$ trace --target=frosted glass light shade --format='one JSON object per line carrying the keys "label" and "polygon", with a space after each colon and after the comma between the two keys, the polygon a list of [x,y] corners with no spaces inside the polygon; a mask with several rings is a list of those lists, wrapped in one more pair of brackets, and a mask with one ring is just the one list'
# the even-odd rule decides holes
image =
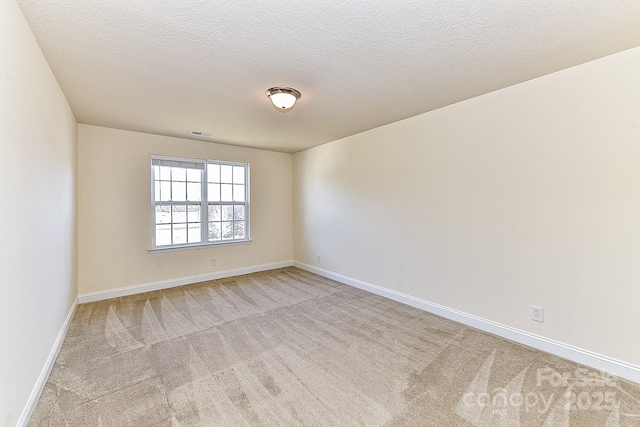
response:
{"label": "frosted glass light shade", "polygon": [[296,97],[290,94],[286,93],[276,93],[271,95],[271,100],[274,105],[279,108],[286,109],[293,107],[296,101]]}
{"label": "frosted glass light shade", "polygon": [[301,93],[295,89],[286,87],[274,87],[267,90],[266,94],[270,99],[275,107],[280,111],[286,112],[292,109],[296,102],[301,96]]}

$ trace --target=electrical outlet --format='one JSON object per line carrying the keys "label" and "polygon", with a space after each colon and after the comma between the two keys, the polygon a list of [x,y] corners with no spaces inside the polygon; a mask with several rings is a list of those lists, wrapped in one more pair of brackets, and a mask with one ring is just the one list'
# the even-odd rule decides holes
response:
{"label": "electrical outlet", "polygon": [[210,261],[210,266],[216,266],[217,264],[217,259],[215,258],[211,258]]}
{"label": "electrical outlet", "polygon": [[321,260],[321,257],[318,253],[316,260],[318,262],[322,261]]}
{"label": "electrical outlet", "polygon": [[540,322],[544,322],[544,309],[541,307],[532,306],[531,309],[531,319],[534,321]]}

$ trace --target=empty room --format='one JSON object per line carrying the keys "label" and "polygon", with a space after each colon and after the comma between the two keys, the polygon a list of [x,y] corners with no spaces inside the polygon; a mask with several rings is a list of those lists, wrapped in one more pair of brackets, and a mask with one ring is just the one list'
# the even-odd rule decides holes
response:
{"label": "empty room", "polygon": [[0,225],[0,427],[8,426],[537,426],[640,426],[640,1],[443,1],[293,2],[0,0]]}

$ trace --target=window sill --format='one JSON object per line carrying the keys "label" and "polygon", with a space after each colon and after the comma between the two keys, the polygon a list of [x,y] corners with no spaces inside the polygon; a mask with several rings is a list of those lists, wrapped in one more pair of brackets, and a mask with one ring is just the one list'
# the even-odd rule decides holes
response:
{"label": "window sill", "polygon": [[167,252],[187,250],[200,249],[216,247],[222,246],[237,245],[252,243],[252,239],[247,239],[245,240],[232,240],[223,242],[198,244],[194,245],[182,246],[164,247],[160,248],[151,248],[147,251],[151,252],[149,253]]}

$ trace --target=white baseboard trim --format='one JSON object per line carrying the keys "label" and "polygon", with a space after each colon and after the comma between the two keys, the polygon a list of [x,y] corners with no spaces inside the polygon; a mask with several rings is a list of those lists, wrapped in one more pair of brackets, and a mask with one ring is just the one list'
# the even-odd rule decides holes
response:
{"label": "white baseboard trim", "polygon": [[290,266],[294,265],[292,261],[284,261],[282,262],[272,263],[227,270],[172,279],[111,289],[107,290],[80,294],[78,297],[80,303],[92,302],[114,298],[148,292],[205,281],[247,274]]}
{"label": "white baseboard trim", "polygon": [[297,267],[319,275],[411,306],[478,329],[516,342],[614,375],[640,384],[640,366],[635,365],[570,345],[476,316],[399,292],[385,288],[297,261],[292,264]]}
{"label": "white baseboard trim", "polygon": [[78,303],[78,298],[76,297],[64,321],[60,331],[57,337],[33,388],[31,393],[17,423],[17,427],[26,427],[30,419],[51,372],[63,343]]}

